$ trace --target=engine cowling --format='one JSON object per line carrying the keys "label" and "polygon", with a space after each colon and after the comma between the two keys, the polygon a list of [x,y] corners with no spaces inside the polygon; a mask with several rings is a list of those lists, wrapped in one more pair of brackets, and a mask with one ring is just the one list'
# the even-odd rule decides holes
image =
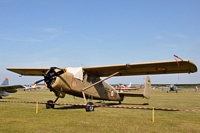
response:
{"label": "engine cowling", "polygon": [[44,81],[46,86],[52,91],[54,91],[55,94],[61,98],[64,98],[66,93],[71,90],[71,87],[73,76],[74,75],[68,72],[65,72],[59,75],[55,74],[56,73],[60,71],[60,69],[54,69],[54,71],[49,70],[44,76],[45,80]]}

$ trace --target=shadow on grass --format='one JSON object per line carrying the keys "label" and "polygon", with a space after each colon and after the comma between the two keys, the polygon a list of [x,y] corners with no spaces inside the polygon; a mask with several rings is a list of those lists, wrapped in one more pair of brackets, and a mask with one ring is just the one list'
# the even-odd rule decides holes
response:
{"label": "shadow on grass", "polygon": [[[125,103],[121,104],[115,103],[107,103],[95,102],[94,104],[98,103],[99,104],[96,104],[100,106],[95,106],[95,108],[98,108],[102,106],[102,107],[105,106],[117,106],[132,105],[137,105],[138,107],[138,105],[142,106],[143,105],[147,105],[145,104],[135,104]],[[85,109],[85,106],[67,105],[69,106],[63,105],[56,105],[54,109],[61,110],[76,109]]]}
{"label": "shadow on grass", "polygon": [[1,99],[6,100],[8,99],[11,100],[9,99],[14,100],[18,99],[20,98],[12,97],[4,97]]}
{"label": "shadow on grass", "polygon": [[[70,106],[56,105],[57,106],[53,109],[62,110],[75,109],[85,109],[85,106],[73,106],[75,105]],[[100,106],[95,106],[95,108],[99,107]],[[59,106],[59,107],[58,108],[58,106]]]}
{"label": "shadow on grass", "polygon": [[54,109],[58,110],[62,110],[75,109],[82,109],[86,107],[84,106],[68,106],[56,105]]}
{"label": "shadow on grass", "polygon": [[139,103],[141,104],[133,103],[120,103],[122,104],[116,103],[107,103],[95,102],[96,103],[100,103],[101,105],[108,106],[115,106],[113,105],[119,106],[130,105],[134,106],[133,105],[137,106],[136,105],[138,106],[139,104],[140,106],[145,105],[150,105],[147,103]]}

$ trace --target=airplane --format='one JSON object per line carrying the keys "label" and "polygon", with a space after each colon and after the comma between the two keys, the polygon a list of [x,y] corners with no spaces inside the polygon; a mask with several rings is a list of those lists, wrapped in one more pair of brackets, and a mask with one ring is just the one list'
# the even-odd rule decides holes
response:
{"label": "airplane", "polygon": [[178,87],[186,87],[184,86],[196,87],[200,86],[200,84],[152,84],[152,86],[161,87],[169,87],[169,91],[168,89],[167,94],[169,92],[173,92],[173,91],[177,93],[178,93]]}
{"label": "airplane", "polygon": [[[139,63],[124,64],[114,65],[101,66],[87,67],[81,67],[71,68],[73,67],[65,68],[52,67],[48,68],[5,68],[8,70],[14,72],[23,76],[43,76],[44,78],[35,82],[36,84],[43,81],[50,91],[54,92],[56,98],[54,101],[48,100],[46,104],[46,108],[54,108],[54,103],[60,98],[64,98],[66,94],[67,94],[83,98],[86,105],[86,111],[94,111],[94,105],[91,101],[87,103],[86,98],[101,100],[115,101],[119,102],[120,105],[124,98],[125,97],[142,97],[148,99],[150,98],[150,94],[151,84],[149,76],[147,76],[145,84],[145,88],[143,94],[136,94],[128,92],[119,92],[115,91],[112,87],[105,82],[104,81],[112,77],[117,76],[125,76],[142,75],[163,74],[186,73],[192,73],[197,72],[197,68],[195,64],[188,60],[184,60],[174,60],[153,62]],[[99,77],[107,77],[102,79]]]}
{"label": "airplane", "polygon": [[25,90],[29,90],[29,91],[33,89],[36,90],[37,89],[36,85],[38,84],[33,84],[35,85],[24,85],[24,92]]}
{"label": "airplane", "polygon": [[131,81],[129,85],[126,85],[128,86],[121,84],[123,85],[119,85],[119,87],[116,87],[115,90],[117,90],[121,92],[125,91],[125,90],[129,91],[134,90],[139,90],[139,88],[131,88]]}
{"label": "airplane", "polygon": [[16,93],[17,91],[17,89],[21,88],[25,88],[21,85],[9,85],[9,81],[8,78],[5,78],[5,79],[0,86],[0,99],[2,99],[2,96],[6,96],[5,97],[9,95],[9,93]]}
{"label": "airplane", "polygon": [[162,87],[162,91],[164,86],[165,87],[169,88],[169,91],[168,89],[167,93],[173,91],[177,93],[178,93],[178,89],[177,85],[173,84],[152,84],[152,86],[158,87]]}

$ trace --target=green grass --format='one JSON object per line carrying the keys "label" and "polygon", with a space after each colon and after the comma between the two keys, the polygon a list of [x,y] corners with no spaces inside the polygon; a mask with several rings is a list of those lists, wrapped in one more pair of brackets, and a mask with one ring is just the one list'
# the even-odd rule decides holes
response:
{"label": "green grass", "polygon": [[[84,107],[75,107],[55,105],[55,109],[46,109],[44,104],[39,104],[39,111],[36,115],[36,105],[29,103],[16,103],[0,102],[0,133],[10,133],[15,132],[32,133],[43,133],[68,132],[72,133],[83,132],[91,132],[98,133],[96,132],[106,133],[117,132],[115,133],[127,132],[125,133],[134,132],[146,132],[155,133],[159,132],[170,133],[168,132],[195,133],[200,132],[200,112],[169,111],[155,110],[155,120],[153,124],[152,119],[152,110],[132,109],[112,108],[96,107],[94,112],[86,112]],[[170,108],[187,109],[194,110],[192,109],[200,110],[199,101],[200,103],[200,92],[196,92],[184,90],[180,90],[180,92],[176,93],[166,93],[166,91],[161,91],[155,90],[151,92],[151,97],[149,101],[150,105],[141,105],[147,100],[139,98],[125,98],[121,105],[143,107]],[[55,100],[54,94],[48,91],[40,90],[36,91],[19,91],[1,100],[34,101],[45,102],[50,99]],[[75,98],[72,96],[68,95],[63,99],[59,99],[58,102],[65,103],[79,103],[83,104],[84,100],[81,98]],[[109,104],[111,103],[115,104],[118,102],[112,102],[106,101],[105,103]],[[99,101],[94,101],[92,102],[100,104]],[[138,92],[143,92],[139,90]]]}

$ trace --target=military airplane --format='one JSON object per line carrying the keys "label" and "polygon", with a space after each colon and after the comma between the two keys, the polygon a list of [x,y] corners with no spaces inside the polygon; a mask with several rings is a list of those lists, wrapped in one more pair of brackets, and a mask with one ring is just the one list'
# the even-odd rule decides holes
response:
{"label": "military airplane", "polygon": [[[195,64],[188,60],[182,60],[178,61],[172,60],[170,61],[150,62],[142,63],[122,64],[118,65],[98,66],[93,67],[63,68],[54,67],[46,68],[7,68],[7,70],[17,73],[21,75],[30,76],[43,76],[44,78],[35,82],[38,83],[44,81],[45,85],[52,91],[53,91],[56,97],[55,102],[51,100],[47,101],[46,108],[54,108],[54,103],[60,98],[64,98],[66,94],[69,94],[75,96],[84,98],[86,105],[86,111],[94,111],[93,103],[89,102],[89,103],[86,102],[86,98],[96,99],[100,100],[117,101],[120,103],[123,101],[124,97],[137,97],[150,98],[149,94],[151,86],[149,75],[146,79],[144,93],[142,94],[135,94],[128,92],[119,92],[115,91],[112,87],[105,82],[104,81],[114,76],[120,76],[143,75],[162,74],[185,73],[192,73],[197,72],[197,68]],[[107,77],[102,79],[99,77]]]}
{"label": "military airplane", "polygon": [[162,87],[162,91],[164,86],[165,87],[169,88],[169,91],[168,89],[167,93],[173,91],[177,93],[178,91],[178,87],[174,84],[152,84],[153,87]]}
{"label": "military airplane", "polygon": [[9,82],[8,78],[5,78],[5,79],[0,86],[0,99],[2,99],[2,96],[7,96],[10,94],[8,93],[13,93],[17,92],[17,89],[21,88],[25,88],[21,85],[9,85]]}
{"label": "military airplane", "polygon": [[190,87],[188,86],[193,87],[195,87],[193,88],[200,86],[200,84],[152,84],[152,86],[159,87],[169,87],[169,91],[168,89],[167,93],[170,92],[174,92],[178,93],[178,87]]}

